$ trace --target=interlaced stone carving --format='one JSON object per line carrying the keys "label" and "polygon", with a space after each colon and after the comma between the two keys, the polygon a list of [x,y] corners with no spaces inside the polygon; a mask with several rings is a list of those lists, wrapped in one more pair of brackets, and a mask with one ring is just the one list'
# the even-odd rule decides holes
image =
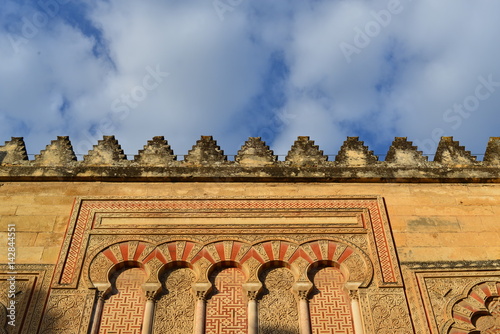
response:
{"label": "interlaced stone carving", "polygon": [[79,325],[81,321],[83,313],[83,308],[85,305],[83,296],[76,294],[64,294],[62,295],[51,295],[49,302],[45,311],[42,326],[41,334],[55,334],[53,333],[76,334],[79,332]]}
{"label": "interlaced stone carving", "polygon": [[283,268],[272,268],[267,270],[262,274],[261,279],[264,285],[261,299],[258,305],[259,315],[259,333],[264,334],[299,334],[298,314],[297,305],[297,301],[294,294],[291,290],[294,282],[294,277],[290,270]]}
{"label": "interlaced stone carving", "polygon": [[400,334],[412,334],[411,325],[405,298],[404,295],[387,292],[383,294],[376,294],[370,295],[371,316],[373,323],[374,330],[376,334],[391,334],[395,333]]}
{"label": "interlaced stone carving", "polygon": [[156,304],[154,327],[154,333],[166,333],[179,334],[192,333],[193,330],[195,306],[195,298],[192,291],[191,286],[195,280],[195,276],[192,270],[188,268],[178,268],[166,272],[160,279],[163,285],[164,293],[159,299]]}

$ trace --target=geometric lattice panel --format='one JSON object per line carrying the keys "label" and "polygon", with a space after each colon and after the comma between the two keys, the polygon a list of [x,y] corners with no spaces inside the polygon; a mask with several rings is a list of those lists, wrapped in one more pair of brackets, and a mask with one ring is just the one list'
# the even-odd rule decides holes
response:
{"label": "geometric lattice panel", "polygon": [[242,285],[245,281],[245,277],[242,271],[237,268],[227,268],[219,272],[214,273],[215,279],[215,285],[216,291],[208,301],[207,306],[207,311],[206,334],[242,334],[247,332],[247,303],[244,296]]}
{"label": "geometric lattice panel", "polygon": [[132,268],[121,273],[116,280],[116,287],[119,293],[114,295],[105,302],[100,327],[99,334],[139,334],[141,330],[141,326],[143,318],[143,314],[146,301],[145,294],[141,287],[145,281],[146,275],[142,269]]}
{"label": "geometric lattice panel", "polygon": [[331,333],[354,334],[351,309],[348,296],[343,290],[344,278],[342,274],[337,268],[331,267],[325,267],[315,271],[313,275],[314,289],[312,293],[313,297],[310,301],[310,310],[311,322],[313,333],[323,334],[324,333]]}

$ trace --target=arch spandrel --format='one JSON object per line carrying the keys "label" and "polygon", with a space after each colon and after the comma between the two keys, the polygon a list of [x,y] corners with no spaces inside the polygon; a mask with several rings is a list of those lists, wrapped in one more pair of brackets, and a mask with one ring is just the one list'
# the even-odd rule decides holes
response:
{"label": "arch spandrel", "polygon": [[345,275],[347,283],[354,283],[361,287],[367,287],[373,279],[373,265],[369,257],[358,247],[354,245],[332,240],[321,239],[319,240],[311,241],[301,244],[296,254],[292,256],[291,260],[292,264],[300,258],[306,259],[309,263],[305,274],[307,277],[307,272],[318,262],[328,262],[337,264],[341,272]]}
{"label": "arch spandrel", "polygon": [[476,280],[468,284],[463,290],[462,294],[451,299],[447,305],[446,310],[449,319],[444,324],[442,328],[442,332],[452,334],[488,333],[496,333],[500,331],[500,281],[478,281]]}
{"label": "arch spandrel", "polygon": [[154,252],[155,246],[149,243],[142,241],[125,241],[127,242],[116,243],[108,246],[102,249],[94,256],[89,265],[86,285],[90,288],[97,288],[102,292],[105,286],[109,286],[109,279],[115,270],[128,267],[131,268],[139,267],[144,269],[147,274],[147,283],[151,277],[151,273],[157,271],[157,263],[154,261],[149,264],[144,260]]}

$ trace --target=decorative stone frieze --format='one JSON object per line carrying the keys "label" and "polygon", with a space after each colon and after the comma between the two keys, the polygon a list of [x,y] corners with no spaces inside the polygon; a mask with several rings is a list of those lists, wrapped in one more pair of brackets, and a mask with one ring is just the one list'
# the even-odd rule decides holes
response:
{"label": "decorative stone frieze", "polygon": [[298,137],[283,161],[278,161],[272,150],[258,137],[251,137],[241,148],[233,161],[228,161],[227,157],[211,136],[202,136],[180,162],[163,136],[154,137],[129,161],[114,136],[105,136],[82,160],[77,161],[68,137],[59,137],[38,154],[34,160],[28,160],[23,138],[13,138],[0,147],[0,181],[18,180],[69,181],[101,180],[106,181],[213,181],[218,182],[231,181],[328,182],[473,182],[500,182],[500,137],[490,138],[483,161],[479,161],[450,137],[442,137],[434,158],[431,162],[406,137],[397,137],[389,148],[385,161],[380,161],[358,137],[347,137],[334,161],[330,161],[308,136]]}

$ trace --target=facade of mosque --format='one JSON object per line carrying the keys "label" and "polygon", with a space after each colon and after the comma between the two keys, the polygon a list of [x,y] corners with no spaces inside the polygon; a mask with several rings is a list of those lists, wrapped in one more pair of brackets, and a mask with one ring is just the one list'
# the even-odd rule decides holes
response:
{"label": "facade of mosque", "polygon": [[60,137],[29,161],[22,138],[13,138],[0,147],[0,220],[2,245],[0,275],[0,333],[53,334],[211,333],[290,334],[316,333],[375,334],[398,333],[446,334],[500,333],[500,138],[491,138],[481,162],[450,137],[443,137],[432,162],[405,138],[396,138],[382,162],[356,137],[348,137],[332,162],[308,137],[299,137],[281,162],[260,138],[250,138],[230,162],[212,137],[203,136],[180,161],[163,137],[155,137],[129,161],[114,136],[105,136],[80,162],[76,158],[68,137]]}

